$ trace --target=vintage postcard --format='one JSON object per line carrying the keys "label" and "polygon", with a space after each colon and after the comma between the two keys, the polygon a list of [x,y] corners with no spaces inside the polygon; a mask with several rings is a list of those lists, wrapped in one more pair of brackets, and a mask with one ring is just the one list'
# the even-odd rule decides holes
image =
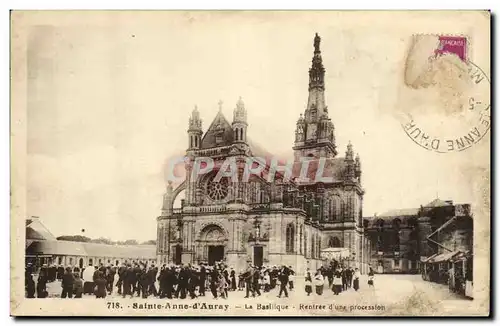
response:
{"label": "vintage postcard", "polygon": [[11,16],[11,315],[18,316],[484,316],[490,315],[490,165],[491,127],[490,11],[289,11],[12,11]]}

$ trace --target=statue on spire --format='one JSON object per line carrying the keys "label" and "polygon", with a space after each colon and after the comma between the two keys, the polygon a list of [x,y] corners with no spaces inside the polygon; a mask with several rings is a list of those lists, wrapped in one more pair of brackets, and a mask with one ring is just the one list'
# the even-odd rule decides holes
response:
{"label": "statue on spire", "polygon": [[315,35],[314,42],[315,53],[321,52],[320,51],[320,45],[321,39],[317,32]]}

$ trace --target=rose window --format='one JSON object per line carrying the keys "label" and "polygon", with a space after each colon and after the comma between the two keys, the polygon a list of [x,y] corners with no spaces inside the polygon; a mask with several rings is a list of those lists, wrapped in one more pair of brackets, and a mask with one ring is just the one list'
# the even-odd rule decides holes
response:
{"label": "rose window", "polygon": [[207,183],[207,193],[211,200],[218,201],[225,199],[228,195],[229,189],[227,178],[223,178],[218,182],[214,182],[212,177],[212,179]]}

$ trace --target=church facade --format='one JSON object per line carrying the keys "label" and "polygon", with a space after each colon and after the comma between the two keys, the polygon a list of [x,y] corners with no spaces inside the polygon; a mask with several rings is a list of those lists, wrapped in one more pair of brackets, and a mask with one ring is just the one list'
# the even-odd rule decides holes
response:
{"label": "church facade", "polygon": [[[345,157],[339,157],[334,132],[334,125],[329,115],[325,99],[325,73],[320,48],[321,38],[316,34],[314,41],[314,52],[309,77],[307,108],[297,121],[293,151],[295,160],[289,164],[277,163],[276,159],[253,144],[247,137],[248,122],[246,108],[240,97],[236,105],[231,123],[220,110],[205,133],[197,108],[191,113],[188,130],[189,146],[186,152],[185,169],[187,178],[175,188],[170,181],[167,186],[161,214],[157,219],[157,263],[212,263],[222,260],[237,270],[243,269],[250,263],[260,266],[284,265],[291,266],[301,274],[307,267],[313,270],[326,263],[322,252],[328,248],[340,248],[349,253],[347,260],[351,266],[359,267],[363,273],[368,270],[369,252],[363,248],[369,248],[368,238],[364,236],[362,213],[364,191],[361,185],[361,165],[359,156],[355,156],[352,145],[346,145]],[[218,173],[226,169],[228,160],[235,163],[237,178],[217,177]],[[200,161],[208,161],[213,162],[213,169],[200,175]],[[262,165],[262,171],[248,176],[248,163]],[[186,195],[180,208],[173,208],[174,201],[182,191]]]}

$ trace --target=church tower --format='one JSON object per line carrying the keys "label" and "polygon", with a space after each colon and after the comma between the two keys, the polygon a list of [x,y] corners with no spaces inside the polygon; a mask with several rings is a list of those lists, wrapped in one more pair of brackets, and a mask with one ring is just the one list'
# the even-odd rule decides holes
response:
{"label": "church tower", "polygon": [[321,157],[332,158],[337,155],[334,132],[334,126],[328,115],[328,108],[325,102],[325,70],[322,61],[320,46],[321,38],[316,34],[314,40],[314,53],[312,61],[312,66],[309,71],[309,93],[307,105],[304,116],[301,115],[297,123],[295,135],[295,145],[293,147],[296,161],[301,157],[307,156],[317,158]]}
{"label": "church tower", "polygon": [[203,133],[202,130],[202,121],[200,118],[199,112],[197,108],[197,106],[196,105],[194,109],[192,112],[189,122],[188,134],[189,138],[189,149],[199,149],[201,146],[201,137]]}

